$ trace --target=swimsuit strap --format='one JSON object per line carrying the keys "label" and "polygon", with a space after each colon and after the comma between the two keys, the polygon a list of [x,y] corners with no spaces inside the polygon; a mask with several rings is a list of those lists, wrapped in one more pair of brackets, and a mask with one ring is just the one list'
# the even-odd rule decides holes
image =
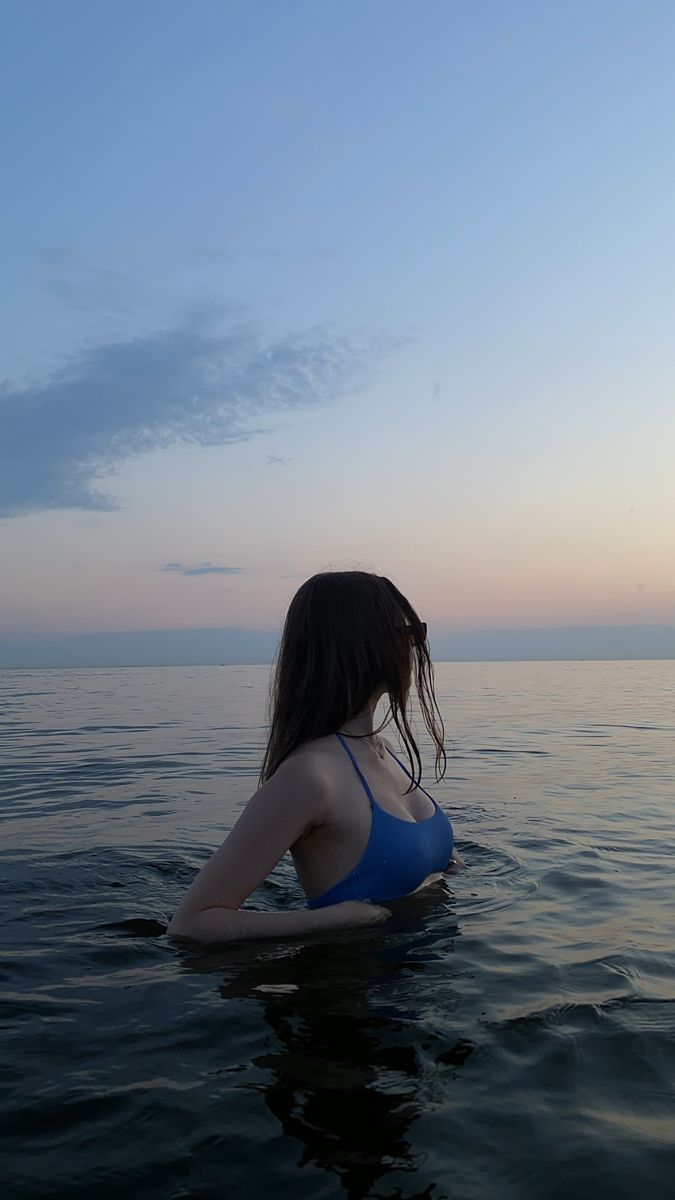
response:
{"label": "swimsuit strap", "polygon": [[342,734],[336,733],[337,737],[352,762],[355,769],[372,805],[376,807],[378,806],[368,783],[353,753]]}
{"label": "swimsuit strap", "polygon": [[388,746],[385,747],[390,755],[398,764],[406,775],[415,785],[425,795],[431,800],[434,805],[435,809],[439,809],[437,803],[435,800],[420,784],[416,783],[414,777],[406,766]]}

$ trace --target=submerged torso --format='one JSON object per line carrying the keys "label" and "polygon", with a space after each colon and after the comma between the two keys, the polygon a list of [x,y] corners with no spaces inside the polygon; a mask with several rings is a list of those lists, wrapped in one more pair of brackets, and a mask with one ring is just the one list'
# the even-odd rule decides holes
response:
{"label": "submerged torso", "polygon": [[[344,819],[347,846],[336,846],[335,858],[345,863],[345,853],[353,866],[339,873],[338,880],[327,889],[313,888],[311,879],[303,878],[303,851],[294,848],[294,858],[309,897],[309,907],[316,908],[351,900],[387,901],[404,896],[416,890],[430,877],[442,872],[451,860],[453,847],[453,832],[449,820],[431,797],[420,787],[408,795],[414,815],[401,803],[402,815],[398,816],[378,803],[369,782],[345,738],[337,734],[343,753],[351,760],[354,781],[359,780],[360,792],[346,808]],[[398,787],[399,771],[406,776],[406,789],[410,778],[409,773],[388,748],[389,759],[397,764],[394,780],[388,779],[386,783]],[[374,778],[375,786],[384,783],[382,779]],[[355,842],[358,848],[356,853],[350,853]]]}

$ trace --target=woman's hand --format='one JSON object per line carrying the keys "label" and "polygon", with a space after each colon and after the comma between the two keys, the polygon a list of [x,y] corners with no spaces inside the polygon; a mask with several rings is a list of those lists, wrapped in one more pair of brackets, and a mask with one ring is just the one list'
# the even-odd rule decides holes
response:
{"label": "woman's hand", "polygon": [[453,849],[452,857],[444,871],[444,874],[454,874],[463,869],[466,869],[466,864],[459,854],[456,849]]}
{"label": "woman's hand", "polygon": [[345,901],[334,905],[327,906],[314,912],[321,913],[325,921],[324,928],[338,929],[343,928],[353,928],[384,923],[393,915],[388,908],[363,901]]}

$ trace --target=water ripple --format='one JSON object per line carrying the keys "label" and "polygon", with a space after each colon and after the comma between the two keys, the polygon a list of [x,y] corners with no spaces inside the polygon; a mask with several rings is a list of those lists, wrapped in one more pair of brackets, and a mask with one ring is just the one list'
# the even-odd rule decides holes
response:
{"label": "water ripple", "polygon": [[[441,708],[454,743],[448,776],[435,793],[453,818],[466,867],[392,909],[392,919],[381,929],[287,942],[204,948],[171,945],[164,931],[179,898],[257,785],[267,673],[260,669],[3,673],[0,1036],[4,1038],[0,1124],[14,1200],[117,1200],[121,1190],[145,1200],[206,1200],[236,1194],[305,1200],[562,1200],[572,1194],[630,1200],[638,1188],[661,1200],[672,1195],[672,1107],[675,1070],[675,952],[673,948],[671,863],[675,852],[674,754],[670,664],[440,664],[437,673]],[[291,864],[285,859],[250,901],[271,911],[303,904]],[[433,748],[424,744],[429,779]]]}

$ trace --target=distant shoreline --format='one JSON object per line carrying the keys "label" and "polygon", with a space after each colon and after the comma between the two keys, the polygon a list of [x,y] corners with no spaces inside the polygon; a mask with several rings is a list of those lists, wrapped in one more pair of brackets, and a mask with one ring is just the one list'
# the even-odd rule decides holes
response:
{"label": "distant shoreline", "polygon": [[[65,665],[35,665],[17,666],[0,664],[0,672],[69,671],[182,669],[211,669],[263,667],[272,668],[272,663],[178,663],[100,663]],[[435,665],[450,663],[461,665],[514,665],[523,663],[549,665],[559,663],[589,663],[666,662],[675,661],[675,656],[653,656],[613,658],[604,657],[576,659],[568,658],[470,659],[433,659]]]}
{"label": "distant shoreline", "polygon": [[[279,635],[270,631],[226,627],[213,629],[158,630],[84,634],[45,638],[0,639],[0,670],[165,667],[271,666],[276,653]],[[675,626],[642,625],[638,626],[572,626],[538,629],[472,631],[459,633],[431,633],[430,640],[434,662],[557,662],[644,661],[675,660]]]}

